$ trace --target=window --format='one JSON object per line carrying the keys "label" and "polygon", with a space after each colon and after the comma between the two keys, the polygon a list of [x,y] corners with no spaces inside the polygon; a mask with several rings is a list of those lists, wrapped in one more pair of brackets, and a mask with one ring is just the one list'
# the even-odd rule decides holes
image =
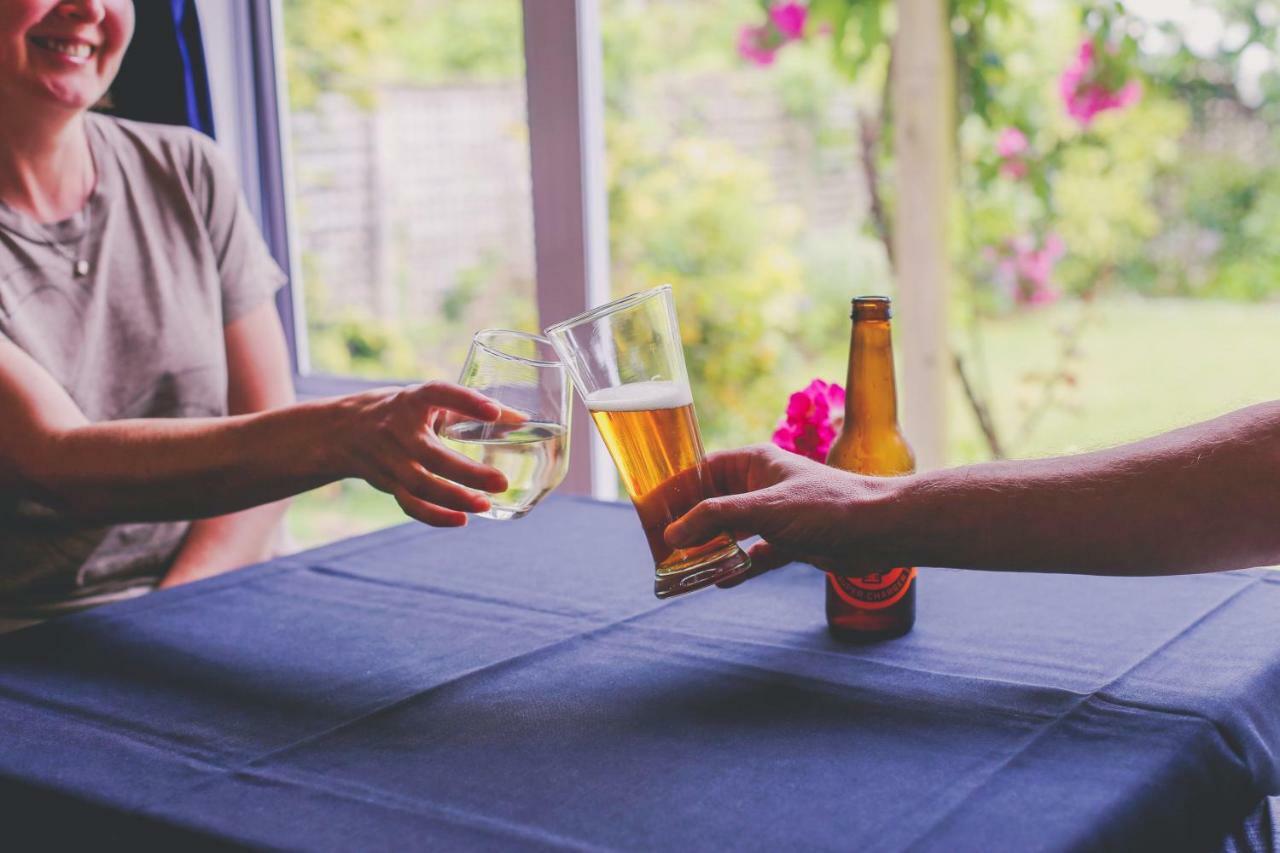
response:
{"label": "window", "polygon": [[[247,187],[265,186],[262,207],[272,245],[284,245],[279,166],[272,163],[271,99],[283,93],[263,65],[280,59],[287,68],[294,184],[292,232],[300,387],[311,391],[352,387],[327,375],[385,380],[453,375],[471,331],[491,324],[533,329],[614,295],[670,281],[676,289],[706,442],[714,448],[767,439],[791,392],[814,377],[842,380],[847,349],[847,299],[856,293],[894,292],[882,229],[898,203],[891,151],[875,145],[892,14],[871,15],[877,4],[809,4],[810,26],[763,63],[742,33],[767,21],[757,0],[280,0],[272,52],[269,4],[234,4],[251,21],[252,57],[238,56],[235,37],[223,45],[258,92],[260,129],[240,133]],[[952,20],[947,39],[988,49],[991,61],[972,64],[994,82],[983,118],[969,89],[958,105],[950,336],[939,352],[961,357],[971,394],[949,369],[947,461],[964,462],[991,457],[971,399],[980,399],[1009,456],[1044,455],[1126,441],[1280,394],[1268,367],[1280,354],[1274,328],[1279,271],[1270,239],[1276,207],[1275,38],[1280,17],[1265,3],[1243,28],[1235,6],[1210,0],[1177,5],[1132,0],[1122,32],[1139,34],[1129,73],[1144,83],[1141,99],[1082,126],[1067,113],[1060,82],[1102,12],[1081,18],[1081,4],[1006,4],[977,22]],[[400,518],[393,505],[344,486],[315,537],[348,533],[340,525],[366,497],[377,524]],[[1053,301],[1017,265],[1031,231],[1042,254],[1052,233],[1065,244],[1052,266]],[[846,44],[876,45],[869,62],[850,74]],[[1016,128],[1028,138],[1018,154],[1002,155],[1001,133]],[[857,6],[860,16],[835,27],[820,15]],[[900,336],[899,358],[923,361],[918,342]],[[1038,167],[1054,189],[1049,203],[1034,190]]]}

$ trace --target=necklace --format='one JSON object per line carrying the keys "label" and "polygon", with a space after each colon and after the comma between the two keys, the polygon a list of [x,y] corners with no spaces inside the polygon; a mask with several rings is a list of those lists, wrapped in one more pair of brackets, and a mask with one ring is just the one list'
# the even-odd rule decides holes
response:
{"label": "necklace", "polygon": [[76,252],[70,252],[60,241],[33,238],[0,222],[0,228],[30,243],[47,246],[72,263],[72,273],[74,278],[81,278],[87,276],[92,268],[88,259],[80,256],[79,251],[90,231],[92,211],[92,198],[85,206],[85,219],[83,232],[75,241]]}

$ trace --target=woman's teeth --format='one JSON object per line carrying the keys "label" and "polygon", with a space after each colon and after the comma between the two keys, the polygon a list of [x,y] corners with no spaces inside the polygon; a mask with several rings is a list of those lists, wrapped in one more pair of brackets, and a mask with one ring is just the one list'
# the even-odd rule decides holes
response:
{"label": "woman's teeth", "polygon": [[33,38],[34,42],[41,47],[74,58],[87,59],[94,53],[94,46],[80,41],[71,41],[49,38]]}

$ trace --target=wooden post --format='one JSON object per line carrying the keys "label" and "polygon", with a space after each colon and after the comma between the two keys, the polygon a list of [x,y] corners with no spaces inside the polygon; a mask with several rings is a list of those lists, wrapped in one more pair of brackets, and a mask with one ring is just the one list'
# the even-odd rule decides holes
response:
{"label": "wooden post", "polygon": [[903,425],[922,470],[940,467],[945,461],[946,419],[946,379],[950,361],[948,354],[948,221],[951,206],[954,90],[954,67],[946,0],[897,0],[898,22],[890,84],[895,131],[896,191],[893,236],[897,283],[896,329],[902,360]]}

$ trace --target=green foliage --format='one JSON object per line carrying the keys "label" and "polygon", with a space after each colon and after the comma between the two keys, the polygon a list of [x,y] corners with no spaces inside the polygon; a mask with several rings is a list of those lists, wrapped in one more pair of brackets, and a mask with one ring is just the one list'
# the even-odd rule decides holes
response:
{"label": "green foliage", "polygon": [[510,79],[523,73],[522,21],[519,0],[456,2],[449,0],[284,0],[286,63],[291,105],[296,109],[309,107],[322,92],[339,92],[370,106],[380,84],[436,84],[459,80],[468,81]]}
{"label": "green foliage", "polygon": [[611,146],[613,175],[610,198],[611,244],[614,289],[618,295],[666,283],[673,284],[691,379],[701,421],[710,443],[736,444],[759,440],[771,431],[788,392],[794,343],[804,326],[799,313],[803,291],[801,263],[787,246],[802,225],[797,213],[775,204],[767,171],[726,144],[703,139],[680,139],[664,150],[626,144],[629,128],[616,125],[611,131],[624,139]]}

